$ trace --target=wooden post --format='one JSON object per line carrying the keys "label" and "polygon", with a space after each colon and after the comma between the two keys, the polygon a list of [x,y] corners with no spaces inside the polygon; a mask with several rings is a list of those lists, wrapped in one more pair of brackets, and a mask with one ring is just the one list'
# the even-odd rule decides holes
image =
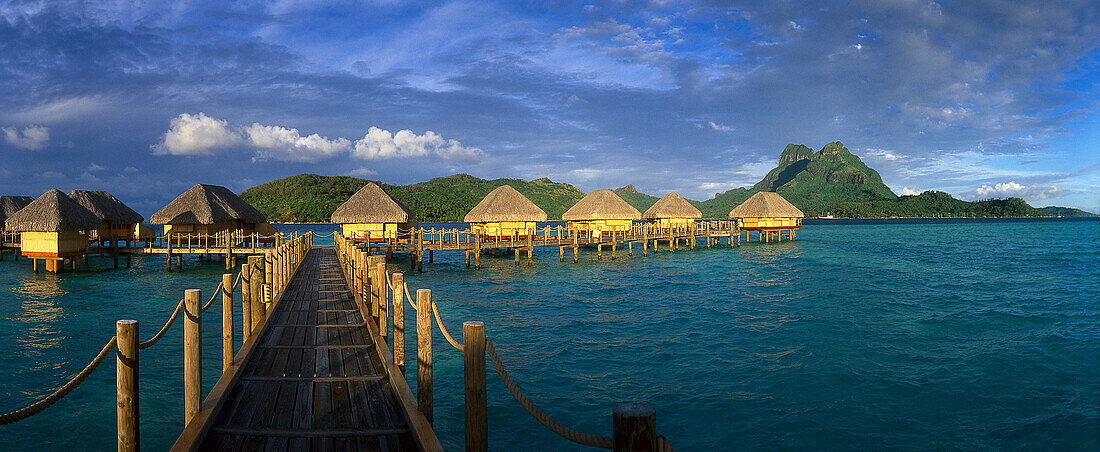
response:
{"label": "wooden post", "polygon": [[222,274],[222,319],[223,373],[231,368],[233,363],[233,312],[232,310],[233,274]]}
{"label": "wooden post", "polygon": [[165,233],[166,251],[167,256],[166,265],[166,271],[171,271],[172,257],[172,246],[170,234]]}
{"label": "wooden post", "polygon": [[520,250],[517,246],[517,248],[514,248],[514,263],[515,265],[519,265],[520,261]]}
{"label": "wooden post", "polygon": [[377,287],[378,307],[378,324],[380,335],[384,342],[388,335],[387,314],[388,309],[387,304],[386,263],[380,260],[376,267],[376,276],[378,283]]}
{"label": "wooden post", "polygon": [[475,237],[475,269],[480,269],[481,265],[480,260],[481,262],[481,239],[480,235]]}
{"label": "wooden post", "polygon": [[184,389],[185,425],[189,423],[196,414],[200,411],[202,386],[201,381],[202,373],[201,352],[201,289],[189,289],[185,291],[184,304]]}
{"label": "wooden post", "polygon": [[264,272],[265,265],[263,256],[255,255],[247,257],[250,273],[249,278],[251,299],[249,305],[251,323],[250,327],[253,332],[266,317],[266,309],[264,301],[262,280],[261,276]]}
{"label": "wooden post", "polygon": [[404,311],[405,301],[403,277],[403,273],[395,273],[391,276],[393,283],[392,293],[393,295],[393,339],[392,346],[394,362],[400,369],[404,370],[405,340]]}
{"label": "wooden post", "polygon": [[429,423],[433,423],[433,381],[432,346],[432,320],[431,289],[417,289],[417,310],[416,314],[417,324],[417,404],[418,408],[424,415]]}
{"label": "wooden post", "polygon": [[140,443],[139,438],[138,359],[139,355],[138,342],[138,329],[139,323],[135,320],[117,320],[116,325],[116,386],[117,418],[117,443],[118,451],[138,451]]}
{"label": "wooden post", "polygon": [[[252,296],[251,292],[250,267],[248,263],[242,265],[241,273],[242,303],[242,331],[243,343],[247,343],[251,336],[252,327],[251,314],[251,300]],[[262,296],[262,294],[256,294],[256,296]]]}
{"label": "wooden post", "polygon": [[488,451],[487,420],[485,342],[484,323],[479,321],[468,321],[463,323],[463,342],[465,397],[465,448],[467,452],[484,452]]}
{"label": "wooden post", "polygon": [[655,417],[655,410],[651,405],[642,403],[626,403],[616,406],[613,410],[613,451],[618,452],[653,452],[657,451],[657,441]]}

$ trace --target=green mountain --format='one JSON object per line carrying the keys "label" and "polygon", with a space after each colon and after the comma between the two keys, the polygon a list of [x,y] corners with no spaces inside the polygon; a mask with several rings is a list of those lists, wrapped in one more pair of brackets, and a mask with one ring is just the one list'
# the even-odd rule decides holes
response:
{"label": "green mountain", "polygon": [[[929,191],[913,196],[897,196],[883,183],[879,174],[853,154],[840,142],[832,142],[815,152],[807,146],[790,144],[781,152],[778,165],[754,186],[729,190],[703,202],[691,201],[703,214],[704,218],[727,218],[728,212],[758,191],[777,191],[808,216],[829,215],[852,218],[897,217],[988,217],[1011,216],[1095,216],[1087,212],[1063,207],[1033,208],[1020,198],[971,202],[959,200],[944,192]],[[414,211],[419,222],[459,221],[490,191],[503,184],[511,185],[548,213],[550,220],[560,219],[562,214],[586,194],[573,186],[544,178],[528,181],[517,179],[484,180],[467,174],[458,174],[409,185],[394,185],[376,182],[396,199]],[[344,176],[321,176],[313,174],[302,174],[265,183],[247,190],[240,196],[275,221],[327,221],[333,211],[370,180]],[[643,213],[660,198],[639,192],[632,184],[613,190],[628,203]]]}
{"label": "green mountain", "polygon": [[632,184],[612,190],[617,194],[625,201],[640,212],[644,212],[659,200],[658,197],[638,192],[634,186]]}
{"label": "green mountain", "polygon": [[1037,209],[1045,215],[1065,217],[1096,217],[1098,215],[1079,209],[1066,207],[1049,206]]}
{"label": "green mountain", "polygon": [[848,150],[840,141],[827,144],[817,153],[805,146],[790,144],[780,154],[778,165],[750,189],[740,188],[717,194],[714,199],[702,203],[704,216],[720,218],[754,193],[762,191],[773,191],[779,193],[809,216],[820,215],[843,203],[897,199],[896,195],[882,182],[881,176]]}
{"label": "green mountain", "polygon": [[[551,219],[560,219],[562,213],[583,197],[584,193],[569,184],[557,183],[545,178],[528,181],[517,179],[504,179],[486,180],[465,174],[457,174],[410,185],[392,185],[376,181],[386,192],[415,212],[417,220],[427,222],[459,221],[490,191],[503,184],[509,184],[544,210]],[[262,211],[271,221],[327,222],[333,211],[353,194],[371,181],[347,176],[323,176],[312,174],[302,174],[272,181],[246,190],[240,197]]]}

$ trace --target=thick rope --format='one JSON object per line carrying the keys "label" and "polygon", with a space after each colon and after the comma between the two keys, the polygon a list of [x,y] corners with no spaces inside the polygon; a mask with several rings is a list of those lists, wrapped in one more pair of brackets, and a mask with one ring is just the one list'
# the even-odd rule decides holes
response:
{"label": "thick rope", "polygon": [[409,289],[408,288],[407,283],[403,282],[404,290],[405,297],[414,312],[418,310],[418,308],[416,304],[412,301]]}
{"label": "thick rope", "polygon": [[613,438],[606,436],[594,435],[575,431],[554,420],[544,413],[527,398],[512,380],[504,368],[491,340],[486,339],[486,349],[502,381],[511,394],[530,415],[553,432],[570,441],[583,445],[606,449],[613,449]]}
{"label": "thick rope", "polygon": [[657,438],[658,451],[663,452],[677,452],[671,445],[669,441],[662,435],[658,435]]}
{"label": "thick rope", "polygon": [[208,302],[201,307],[200,312],[204,312],[212,306],[214,302],[216,297],[223,292],[223,287],[219,284],[218,288],[214,292]]}
{"label": "thick rope", "polygon": [[137,349],[143,350],[156,344],[173,323],[182,309],[185,301],[181,299],[173,313],[158,333],[148,340],[139,344]]}
{"label": "thick rope", "polygon": [[460,351],[464,351],[464,346],[456,341],[450,334],[441,319],[439,311],[434,300],[432,302],[432,308],[435,318],[440,330],[446,339],[456,350]]}
{"label": "thick rope", "polygon": [[21,409],[0,415],[0,425],[5,425],[20,421],[36,414],[47,408],[65,396],[85,380],[97,367],[102,362],[106,356],[116,345],[117,341],[117,337],[112,337],[95,358],[81,371],[66,383],[51,394],[33,404]]}

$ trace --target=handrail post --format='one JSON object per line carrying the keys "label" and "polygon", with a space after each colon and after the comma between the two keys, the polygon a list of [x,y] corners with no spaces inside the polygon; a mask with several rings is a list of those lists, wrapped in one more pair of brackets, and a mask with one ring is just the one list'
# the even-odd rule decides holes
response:
{"label": "handrail post", "polygon": [[418,408],[431,425],[433,422],[433,383],[432,344],[431,289],[417,289],[417,404]]}
{"label": "handrail post", "polygon": [[251,295],[250,267],[248,263],[244,263],[241,268],[242,312],[242,343],[247,343],[250,339],[252,330],[251,311],[251,303],[252,293]]}
{"label": "handrail post", "polygon": [[222,274],[222,320],[223,372],[227,371],[232,367],[233,359],[233,311],[232,306],[233,300],[232,296],[233,290],[233,274]]}
{"label": "handrail post", "polygon": [[250,328],[255,331],[258,326],[266,317],[266,310],[264,301],[262,281],[261,275],[263,275],[265,266],[263,256],[254,255],[246,257],[249,265],[250,273],[249,277],[251,298],[250,302],[251,318]]}
{"label": "handrail post", "polygon": [[642,452],[657,451],[657,441],[655,415],[655,410],[651,405],[643,403],[626,403],[616,406],[613,410],[613,451],[618,452]]}
{"label": "handrail post", "polygon": [[485,342],[484,323],[479,321],[468,321],[463,323],[463,342],[465,397],[465,444],[467,452],[484,452],[488,451],[486,383]]}
{"label": "handrail post", "polygon": [[201,289],[189,289],[185,291],[184,304],[184,389],[185,426],[199,412],[201,404],[201,378],[202,374],[201,355]]}
{"label": "handrail post", "polygon": [[387,313],[386,278],[386,263],[382,260],[376,265],[377,297],[378,303],[377,307],[378,311],[378,316],[377,316],[380,335],[384,341],[388,336]]}
{"label": "handrail post", "polygon": [[393,337],[392,346],[394,362],[400,369],[404,370],[405,362],[405,347],[404,304],[404,288],[403,273],[395,273],[391,276],[393,284],[392,292],[393,296]]}
{"label": "handrail post", "polygon": [[138,363],[138,331],[139,323],[135,320],[117,320],[116,325],[116,391],[117,413],[117,447],[119,452],[130,451],[137,451],[140,445],[139,436]]}

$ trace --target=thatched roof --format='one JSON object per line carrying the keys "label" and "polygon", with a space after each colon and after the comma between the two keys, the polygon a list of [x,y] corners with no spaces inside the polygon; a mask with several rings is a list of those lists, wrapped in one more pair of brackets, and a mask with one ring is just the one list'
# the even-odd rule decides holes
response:
{"label": "thatched roof", "polygon": [[413,214],[409,209],[391,197],[376,184],[371,182],[358,191],[334,211],[330,218],[333,223],[344,224],[379,223],[407,223],[412,220]]}
{"label": "thatched roof", "polygon": [[18,232],[62,232],[92,230],[100,229],[101,221],[96,215],[57,189],[51,189],[32,202],[5,220],[6,229]]}
{"label": "thatched roof", "polygon": [[6,219],[27,205],[34,201],[34,198],[27,196],[0,196],[0,227]]}
{"label": "thatched roof", "polygon": [[479,223],[511,221],[546,221],[548,217],[544,211],[523,195],[509,185],[502,185],[489,193],[465,216],[464,222]]}
{"label": "thatched roof", "polygon": [[267,221],[266,217],[227,188],[214,185],[198,184],[177,197],[173,201],[150,217],[150,223],[157,224],[180,225],[185,224],[215,224],[237,220],[241,220],[247,223],[262,223]]}
{"label": "thatched roof", "polygon": [[143,222],[145,218],[124,204],[106,191],[73,190],[67,195],[93,213],[102,220],[113,225],[120,225],[135,224]]}
{"label": "thatched roof", "polygon": [[591,192],[564,213],[562,219],[569,221],[592,220],[629,220],[640,219],[640,213],[610,189],[602,189]]}
{"label": "thatched roof", "polygon": [[804,217],[804,213],[790,203],[777,193],[773,192],[758,192],[750,197],[744,202],[732,210],[729,214],[729,218],[800,218]]}
{"label": "thatched roof", "polygon": [[644,219],[675,218],[702,218],[701,212],[684,198],[676,193],[672,192],[667,194],[659,200],[642,215]]}

